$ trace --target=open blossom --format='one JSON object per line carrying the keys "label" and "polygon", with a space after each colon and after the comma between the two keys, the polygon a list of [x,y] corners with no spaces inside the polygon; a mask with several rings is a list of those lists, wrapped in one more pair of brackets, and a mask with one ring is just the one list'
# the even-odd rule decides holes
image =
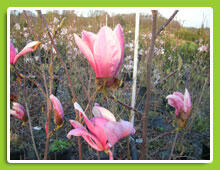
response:
{"label": "open blossom", "polygon": [[58,18],[54,17],[53,23],[56,24],[58,24],[59,20]]}
{"label": "open blossom", "polygon": [[83,117],[87,126],[88,130],[81,124],[77,121],[73,120],[70,120],[71,125],[75,128],[67,134],[68,139],[72,136],[82,136],[91,147],[98,151],[104,151],[109,154],[110,159],[113,159],[112,153],[109,149],[119,140],[122,138],[135,133],[135,130],[130,122],[122,120],[119,121],[121,122],[116,122],[116,120],[113,114],[108,110],[103,107],[102,107],[97,104],[96,103],[92,110],[94,117],[90,120],[88,119],[80,105],[78,103],[74,103],[74,106],[77,111],[79,111],[80,116],[82,114]]}
{"label": "open blossom", "polygon": [[208,45],[203,45],[198,48],[199,52],[207,52],[208,50]]}
{"label": "open blossom", "polygon": [[21,28],[19,23],[16,23],[14,26],[16,30],[20,30],[20,28]]}
{"label": "open blossom", "polygon": [[82,39],[80,38],[75,34],[74,33],[75,39],[75,41],[82,53],[85,55],[93,69],[97,78],[115,77],[118,73],[123,60],[124,48],[124,41],[122,29],[119,23],[115,28],[114,31],[110,28],[106,26],[102,27],[99,31],[97,35],[91,32],[83,31],[82,34]]}
{"label": "open blossom", "polygon": [[27,38],[28,38],[29,34],[30,33],[24,32],[24,37]]}
{"label": "open blossom", "polygon": [[63,124],[64,118],[64,114],[62,106],[59,100],[58,99],[58,98],[51,94],[50,97],[50,99],[53,105],[54,121],[54,123],[58,126],[62,126]]}
{"label": "open blossom", "polygon": [[68,29],[66,28],[62,28],[61,31],[61,35],[66,35],[68,33]]}
{"label": "open blossom", "polygon": [[21,119],[23,123],[27,122],[28,118],[26,111],[22,105],[16,102],[13,102],[13,105],[11,111],[10,109],[10,114],[20,119],[20,121]]}
{"label": "open blossom", "polygon": [[182,128],[185,127],[186,124],[191,113],[192,107],[191,98],[189,93],[187,89],[185,89],[185,93],[183,96],[183,94],[179,92],[175,92],[171,95],[169,95],[166,97],[168,100],[168,104],[170,105],[176,109],[175,113],[177,118],[178,118],[178,126]]}
{"label": "open blossom", "polygon": [[29,43],[16,55],[16,51],[13,44],[11,42],[10,45],[10,64],[14,65],[20,57],[28,53],[33,52],[36,50],[41,43],[42,42],[37,41],[33,41]]}

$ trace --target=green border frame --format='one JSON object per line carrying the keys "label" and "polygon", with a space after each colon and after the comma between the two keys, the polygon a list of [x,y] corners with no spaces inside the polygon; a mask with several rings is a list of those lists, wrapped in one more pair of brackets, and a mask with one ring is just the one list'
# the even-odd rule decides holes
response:
{"label": "green border frame", "polygon": [[84,7],[92,6],[96,7],[101,6],[107,6],[116,7],[125,6],[130,7],[134,6],[139,7],[205,7],[213,7],[213,75],[213,86],[214,94],[218,94],[220,90],[217,88],[219,83],[218,78],[214,79],[214,78],[220,70],[217,66],[217,63],[220,62],[220,58],[218,57],[219,51],[215,50],[218,45],[217,41],[219,37],[220,31],[216,31],[220,28],[220,23],[216,21],[218,21],[220,17],[220,9],[218,0],[176,0],[177,1],[171,0],[121,0],[40,0],[36,1],[26,0],[21,0],[17,1],[13,0],[7,0],[1,1],[0,12],[0,20],[1,24],[0,37],[1,38],[0,45],[0,78],[1,76],[0,91],[1,96],[0,99],[1,110],[0,117],[1,115],[0,122],[1,131],[0,136],[0,169],[14,169],[12,168],[20,169],[38,169],[42,167],[53,169],[53,170],[62,168],[64,165],[66,169],[67,168],[88,168],[101,169],[124,168],[128,168],[132,169],[136,167],[136,166],[141,169],[149,168],[160,169],[186,169],[190,168],[203,170],[203,169],[220,167],[220,161],[218,162],[219,157],[217,152],[220,148],[220,146],[218,146],[218,142],[220,142],[220,136],[216,133],[215,133],[220,126],[217,123],[220,118],[214,112],[218,112],[219,108],[215,106],[218,101],[217,95],[213,95],[213,122],[214,126],[213,133],[213,162],[208,164],[11,164],[7,163],[7,141],[6,143],[7,135],[7,115],[6,117],[7,111],[7,63],[7,45],[6,41],[7,37],[7,7],[48,7],[52,5],[54,7],[73,7],[86,6]]}

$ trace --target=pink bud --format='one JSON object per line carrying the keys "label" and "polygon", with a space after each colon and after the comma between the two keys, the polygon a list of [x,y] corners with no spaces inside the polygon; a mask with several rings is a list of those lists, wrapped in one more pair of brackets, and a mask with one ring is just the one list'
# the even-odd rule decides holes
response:
{"label": "pink bud", "polygon": [[187,114],[188,115],[192,114],[191,113],[192,106],[191,102],[191,98],[189,93],[187,89],[185,89],[185,93],[183,96],[183,94],[179,92],[174,92],[172,95],[168,95],[166,98],[168,99],[168,104],[172,106],[176,109],[176,113],[175,111],[176,116],[179,116],[180,113],[183,112]]}
{"label": "pink bud", "polygon": [[192,107],[191,98],[189,93],[187,89],[185,89],[185,93],[183,96],[183,94],[179,92],[175,92],[171,95],[169,95],[166,97],[168,100],[168,104],[175,108],[176,109],[175,113],[178,120],[177,122],[179,127],[181,128],[185,127],[188,120],[191,114]]}
{"label": "pink bud", "polygon": [[25,122],[29,119],[28,118],[27,114],[23,106],[18,103],[14,102],[13,101],[12,111],[11,109],[10,114],[18,118],[24,122]]}
{"label": "pink bud", "polygon": [[58,98],[51,94],[50,96],[50,100],[51,100],[53,105],[54,121],[58,126],[59,124],[59,126],[63,124],[64,118],[64,114],[62,106],[59,100],[58,99]]}

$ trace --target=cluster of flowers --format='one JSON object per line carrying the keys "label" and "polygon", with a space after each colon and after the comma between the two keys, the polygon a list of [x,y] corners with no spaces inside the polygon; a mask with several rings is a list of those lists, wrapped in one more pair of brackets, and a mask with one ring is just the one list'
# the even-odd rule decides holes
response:
{"label": "cluster of flowers", "polygon": [[[106,26],[101,28],[97,34],[85,31],[82,32],[82,38],[75,34],[74,35],[75,41],[80,50],[85,56],[95,72],[96,79],[106,81],[102,88],[110,87],[113,85],[119,72],[123,60],[124,52],[124,41],[122,27],[118,24],[114,30]],[[116,142],[122,138],[135,133],[135,130],[133,126],[130,122],[123,120],[117,123],[115,116],[108,110],[98,104],[93,107],[92,112],[94,117],[90,120],[79,104],[75,101],[74,108],[78,114],[83,116],[87,129],[79,122],[75,120],[69,120],[74,129],[67,134],[68,139],[72,136],[82,136],[90,146],[98,151],[104,151],[109,154],[109,158],[113,160],[113,155],[110,149]],[[171,95],[167,96],[168,102],[171,106],[176,107],[176,117],[178,118],[180,127],[184,127],[184,125],[187,121],[191,112],[191,100],[187,88],[184,95],[178,92],[175,92]],[[12,42],[10,45],[10,64],[14,66],[20,57],[28,53],[35,51],[41,43],[38,41],[29,42],[17,55]],[[50,95],[50,99],[53,105],[54,121],[57,126],[62,126],[64,122],[64,112],[61,103],[58,98],[53,95]],[[20,119],[24,122],[28,120],[27,114],[23,106],[18,103],[14,103],[10,114]],[[47,123],[45,125],[46,133],[48,136],[47,127]]]}

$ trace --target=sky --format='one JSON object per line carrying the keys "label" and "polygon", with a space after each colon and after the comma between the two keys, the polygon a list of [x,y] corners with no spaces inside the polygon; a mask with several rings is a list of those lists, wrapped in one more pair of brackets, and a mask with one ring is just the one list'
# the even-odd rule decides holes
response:
{"label": "sky", "polygon": [[[210,25],[212,21],[212,9],[207,7],[182,7],[184,8],[172,7],[151,8],[147,7],[71,7],[69,8],[65,8],[65,10],[75,10],[76,14],[78,15],[82,15],[86,18],[88,16],[91,10],[101,10],[105,11],[111,16],[115,14],[126,14],[138,12],[145,14],[151,14],[151,10],[153,9],[157,9],[162,16],[168,19],[177,8],[179,11],[175,18],[175,20],[179,21],[184,27],[191,27],[200,28],[203,23],[205,28],[206,27],[210,27]],[[39,9],[43,12],[41,13],[48,13],[46,12],[51,11],[55,8],[30,8],[30,10],[32,9],[34,13],[34,10]],[[64,8],[65,7],[59,7],[61,8],[56,8],[56,10],[60,11],[60,14]],[[20,12],[24,9],[21,8],[15,8]]]}
{"label": "sky", "polygon": [[[196,8],[179,8],[179,11],[175,18],[175,20],[179,21],[184,27],[193,27],[200,28],[202,24],[203,23],[205,27],[210,27],[211,15],[212,17],[211,12],[212,12],[211,8],[206,8],[198,7]],[[124,7],[126,8],[119,7],[121,8],[95,8],[98,9],[103,9],[111,15],[118,14],[127,14],[137,12],[137,11],[141,13],[147,14],[151,14],[151,8],[132,8]],[[177,8],[158,8],[159,13],[166,18],[169,18],[172,14]],[[88,9],[92,9],[90,8],[87,9],[83,8],[76,8],[76,12],[78,15],[82,15],[86,17],[89,14]]]}

